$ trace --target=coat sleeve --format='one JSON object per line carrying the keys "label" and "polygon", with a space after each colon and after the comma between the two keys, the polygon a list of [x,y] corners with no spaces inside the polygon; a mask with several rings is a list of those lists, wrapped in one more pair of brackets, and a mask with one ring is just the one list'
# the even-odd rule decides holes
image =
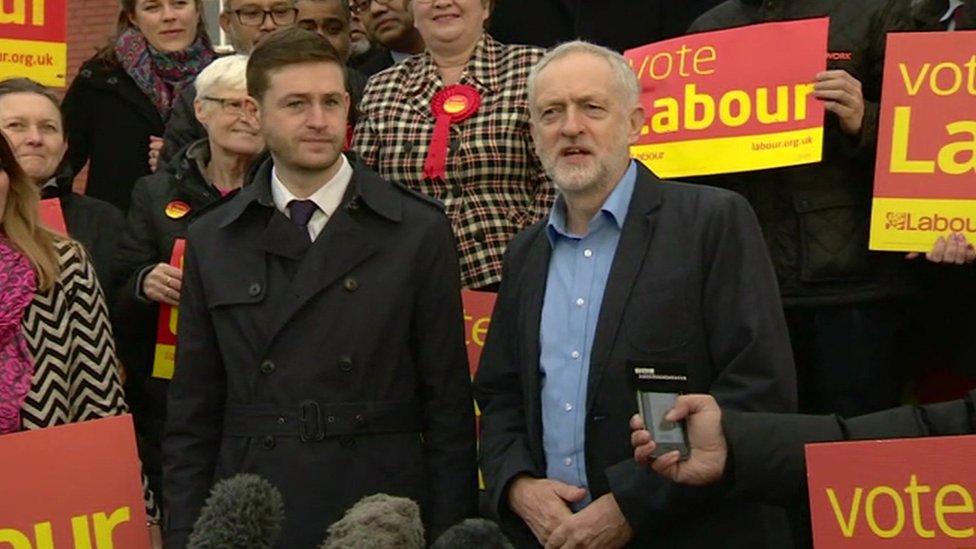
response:
{"label": "coat sleeve", "polygon": [[976,418],[973,407],[974,390],[961,400],[923,406],[906,406],[844,420],[836,415],[816,416],[792,414],[777,414],[723,410],[723,428],[731,451],[726,474],[732,485],[731,497],[767,503],[787,505],[806,495],[806,468],[804,446],[809,443],[849,440],[879,439],[972,434],[976,428]]}
{"label": "coat sleeve", "polygon": [[480,439],[480,464],[485,481],[491,516],[507,523],[511,530],[522,522],[508,507],[507,495],[510,482],[518,475],[525,474],[538,478],[545,478],[545,469],[532,458],[529,443],[523,387],[518,359],[517,308],[519,280],[517,271],[513,266],[513,251],[519,246],[514,242],[506,254],[501,285],[474,383],[474,392],[481,412]]}
{"label": "coat sleeve", "polygon": [[90,152],[90,135],[93,130],[92,113],[90,95],[87,85],[87,78],[80,74],[72,82],[62,101],[61,108],[64,118],[66,135],[69,147],[67,153],[68,164],[72,174],[78,174],[89,160]]}
{"label": "coat sleeve", "polygon": [[169,162],[178,151],[191,142],[207,137],[206,131],[196,117],[194,103],[196,92],[194,86],[187,86],[176,101],[165,127],[163,148],[160,153],[158,172]]}
{"label": "coat sleeve", "polygon": [[[725,409],[794,412],[797,405],[795,370],[776,279],[755,215],[743,197],[728,191],[710,190],[711,206],[702,211],[708,215],[700,242],[704,274],[702,296],[702,313],[708,351],[714,371],[710,391]],[[715,486],[702,488],[678,486],[652,474],[629,458],[605,470],[611,490],[631,526],[646,536],[667,528],[678,518],[690,515],[720,496],[721,490]]]}
{"label": "coat sleeve", "polygon": [[168,414],[163,445],[164,494],[167,512],[165,541],[167,548],[181,548],[185,546],[189,534],[210,489],[221,438],[226,391],[226,373],[217,344],[216,336],[205,299],[198,257],[192,236],[187,243],[183,284],[181,293],[180,312],[175,373],[168,392]]}
{"label": "coat sleeve", "polygon": [[451,526],[477,514],[477,487],[474,409],[464,338],[459,266],[453,234],[447,218],[441,215],[428,234],[424,247],[427,252],[424,268],[418,269],[419,290],[413,312],[413,338],[421,377],[424,439],[430,486],[429,534],[431,540]]}
{"label": "coat sleeve", "polygon": [[122,213],[113,205],[104,203],[100,209],[99,219],[95,220],[98,228],[98,233],[93,246],[92,254],[93,258],[97,257],[99,262],[96,266],[96,270],[100,284],[106,297],[109,308],[113,306],[117,292],[118,286],[122,281],[118,265],[115,260],[115,255],[118,248],[121,236],[125,230],[125,219]]}

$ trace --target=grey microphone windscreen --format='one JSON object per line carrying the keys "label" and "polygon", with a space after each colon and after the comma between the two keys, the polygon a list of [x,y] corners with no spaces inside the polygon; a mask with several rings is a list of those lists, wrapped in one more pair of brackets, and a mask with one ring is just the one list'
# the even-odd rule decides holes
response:
{"label": "grey microphone windscreen", "polygon": [[383,549],[425,549],[424,527],[421,520],[419,506],[410,499],[382,494],[375,494],[363,498],[347,511],[343,517],[329,528],[328,537],[323,543],[320,549],[360,548]]}
{"label": "grey microphone windscreen", "polygon": [[277,540],[284,520],[284,508],[282,496],[278,489],[265,479],[253,474],[238,474],[215,484],[195,524],[187,545],[188,549],[244,548],[249,549],[266,549],[272,547]]}

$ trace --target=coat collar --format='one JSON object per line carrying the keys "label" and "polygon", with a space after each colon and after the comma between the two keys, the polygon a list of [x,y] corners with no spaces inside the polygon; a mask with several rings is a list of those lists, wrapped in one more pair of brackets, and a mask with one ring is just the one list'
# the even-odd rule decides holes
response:
{"label": "coat collar", "polygon": [[[366,206],[375,213],[393,222],[399,222],[402,218],[402,195],[394,186],[367,168],[351,155],[347,158],[353,166],[353,175],[340,207],[356,208],[361,204]],[[219,227],[225,227],[233,223],[253,204],[269,208],[275,208],[271,192],[271,171],[274,161],[269,157],[258,168],[253,178],[227,205],[222,211],[222,218],[219,223]]]}
{"label": "coat collar", "polygon": [[[505,48],[485,32],[477,44],[459,82],[474,86],[484,97],[498,90],[501,85],[498,62]],[[411,58],[401,64],[403,70],[407,76],[404,88],[408,96],[420,96],[429,100],[443,85],[431,54],[427,51]]]}
{"label": "coat collar", "polygon": [[152,124],[163,124],[164,122],[158,111],[149,98],[138,87],[134,81],[120,65],[115,65],[99,59],[91,59],[83,65],[77,77],[88,83],[93,88],[111,93],[131,104],[140,115]]}

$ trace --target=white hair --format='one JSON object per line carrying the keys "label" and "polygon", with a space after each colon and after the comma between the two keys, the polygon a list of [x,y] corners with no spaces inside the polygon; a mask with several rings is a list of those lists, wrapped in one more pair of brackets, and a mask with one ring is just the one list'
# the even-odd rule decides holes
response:
{"label": "white hair", "polygon": [[215,89],[222,88],[238,91],[246,92],[246,71],[248,56],[237,54],[217,58],[197,75],[194,84],[198,96],[210,95]]}
{"label": "white hair", "polygon": [[629,62],[621,55],[615,51],[581,40],[576,40],[560,44],[548,52],[532,67],[527,82],[527,87],[530,111],[533,107],[534,103],[536,81],[540,73],[552,62],[572,54],[581,53],[592,55],[606,61],[612,70],[620,87],[624,94],[623,98],[627,107],[637,106],[639,100],[640,86],[636,75]]}

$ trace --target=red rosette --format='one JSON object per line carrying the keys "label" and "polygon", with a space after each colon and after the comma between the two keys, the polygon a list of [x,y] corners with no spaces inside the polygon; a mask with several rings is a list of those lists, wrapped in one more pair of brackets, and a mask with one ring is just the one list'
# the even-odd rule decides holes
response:
{"label": "red rosette", "polygon": [[431,108],[436,120],[424,165],[423,177],[429,179],[444,179],[450,129],[451,124],[463,121],[473,115],[479,107],[481,102],[481,97],[478,91],[470,85],[452,85],[444,88],[435,95],[432,101]]}

